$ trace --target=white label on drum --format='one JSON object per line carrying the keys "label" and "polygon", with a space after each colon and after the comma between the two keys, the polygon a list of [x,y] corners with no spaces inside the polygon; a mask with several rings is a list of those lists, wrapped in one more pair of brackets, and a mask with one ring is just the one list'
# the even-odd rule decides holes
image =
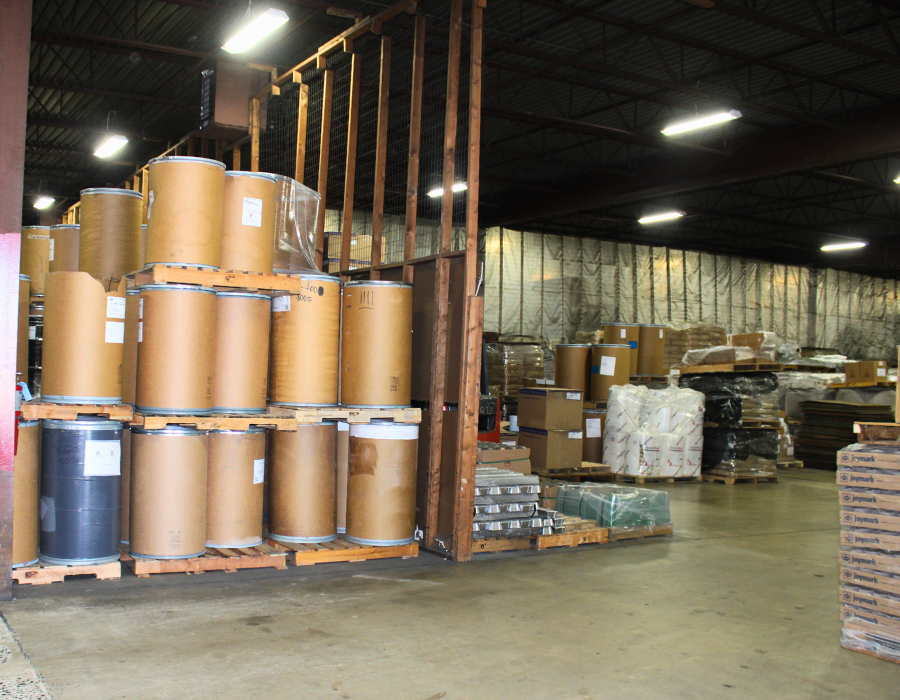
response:
{"label": "white label on drum", "polygon": [[624,329],[620,329],[620,336],[621,338],[625,338],[626,336],[626,330]]}
{"label": "white label on drum", "polygon": [[124,297],[107,297],[107,312],[106,314],[107,318],[120,319],[125,319],[125,315],[126,301]]}
{"label": "white label on drum", "polygon": [[150,190],[148,198],[147,219],[149,220],[151,216],[152,207],[155,199],[154,191]]}
{"label": "white label on drum", "polygon": [[138,328],[138,342],[142,342],[142,338],[143,332],[142,334],[143,327],[143,323],[139,321]]}
{"label": "white label on drum", "polygon": [[602,437],[601,430],[601,419],[597,418],[598,419],[585,419],[585,433],[587,438],[598,438]]}
{"label": "white label on drum", "polygon": [[29,326],[29,339],[36,339],[36,326]]}
{"label": "white label on drum", "polygon": [[338,431],[340,432],[345,431],[349,431],[349,423],[343,422],[344,421],[340,421],[337,423],[338,427]]}
{"label": "white label on drum", "polygon": [[247,226],[262,227],[261,217],[263,206],[263,200],[257,198],[243,197],[242,220],[242,225]]}
{"label": "white label on drum", "polygon": [[660,329],[659,334],[659,338],[662,339],[664,338],[664,329]]}
{"label": "white label on drum", "polygon": [[143,312],[144,300],[143,298],[139,298],[139,319],[143,319]]}
{"label": "white label on drum", "polygon": [[877,368],[877,376],[882,377],[886,377],[886,368]]}
{"label": "white label on drum", "polygon": [[54,261],[55,257],[55,240],[52,238],[50,238],[49,243],[50,248],[49,257],[49,261]]}
{"label": "white label on drum", "polygon": [[105,343],[124,343],[124,327],[125,325],[123,321],[106,321],[105,338]]}
{"label": "white label on drum", "polygon": [[615,373],[616,357],[600,357],[599,374],[609,376],[613,376]]}
{"label": "white label on drum", "polygon": [[388,423],[371,423],[369,424],[352,424],[350,427],[350,437],[374,439],[393,440],[416,440],[418,436],[418,424]]}
{"label": "white label on drum", "polygon": [[120,441],[102,440],[86,440],[84,450],[84,476],[120,476],[121,454],[121,445]]}
{"label": "white label on drum", "polygon": [[285,296],[274,297],[272,303],[272,312],[286,312],[291,310],[291,306],[290,295],[283,295]]}
{"label": "white label on drum", "polygon": [[581,400],[581,393],[579,392],[567,392],[566,395],[566,399],[569,400]]}
{"label": "white label on drum", "polygon": [[27,238],[31,240],[42,240],[49,239],[49,235],[33,234],[29,234],[28,233]]}
{"label": "white label on drum", "polygon": [[582,432],[580,431],[569,431],[568,434],[568,439],[576,439],[581,440],[582,438]]}
{"label": "white label on drum", "polygon": [[253,462],[253,485],[264,483],[265,463],[265,458],[260,459],[255,459]]}

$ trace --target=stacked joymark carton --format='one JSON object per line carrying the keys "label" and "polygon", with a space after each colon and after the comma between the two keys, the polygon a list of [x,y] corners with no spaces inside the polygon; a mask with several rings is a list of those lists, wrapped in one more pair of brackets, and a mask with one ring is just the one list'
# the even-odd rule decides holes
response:
{"label": "stacked joymark carton", "polygon": [[518,405],[519,445],[530,449],[531,467],[534,472],[546,474],[552,471],[565,471],[576,470],[581,467],[583,434],[582,430],[583,392],[562,388],[534,388],[521,388],[518,393]]}
{"label": "stacked joymark carton", "polygon": [[842,647],[900,663],[900,445],[857,443],[839,451],[837,457],[841,528],[841,549],[839,553],[841,587],[840,591],[841,617],[843,623]]}

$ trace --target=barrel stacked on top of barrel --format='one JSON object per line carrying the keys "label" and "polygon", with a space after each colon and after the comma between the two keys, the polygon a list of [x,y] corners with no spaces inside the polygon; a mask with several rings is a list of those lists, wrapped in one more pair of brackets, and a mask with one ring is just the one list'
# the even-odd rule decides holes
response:
{"label": "barrel stacked on top of barrel", "polygon": [[[43,281],[44,311],[42,399],[58,403],[128,403],[146,415],[263,414],[270,405],[295,408],[338,406],[390,408],[410,405],[412,285],[387,281],[342,282],[313,269],[296,273],[303,288],[271,294],[182,284],[149,284],[130,289],[113,281],[146,262],[269,272],[305,263],[298,251],[272,236],[278,192],[294,188],[279,176],[225,172],[221,162],[179,157],[151,161],[145,256],[141,258],[141,198],[129,190],[96,190],[83,192],[80,271],[47,271],[29,259],[30,270]],[[377,546],[412,542],[414,529],[417,426],[384,422],[357,426],[324,421],[291,432],[231,431],[205,431],[173,424],[162,430],[120,427],[121,469],[116,458],[114,497],[103,504],[117,509],[115,540],[126,541],[135,556],[172,558],[196,556],[208,547],[251,547],[262,539],[264,504],[269,506],[269,537],[287,542],[321,542],[346,530],[348,540]],[[27,450],[17,455],[16,473],[30,473],[20,460],[42,460],[47,474],[56,455]],[[76,549],[65,562],[96,563],[93,552]],[[73,464],[83,470],[90,457],[87,446]],[[59,429],[89,430],[88,418]],[[52,498],[49,481],[42,479],[41,498]],[[54,511],[35,507],[28,521],[36,527],[37,514]],[[90,524],[86,519],[67,525],[73,532]],[[30,551],[18,563],[31,562]],[[81,542],[76,533],[66,541]]]}

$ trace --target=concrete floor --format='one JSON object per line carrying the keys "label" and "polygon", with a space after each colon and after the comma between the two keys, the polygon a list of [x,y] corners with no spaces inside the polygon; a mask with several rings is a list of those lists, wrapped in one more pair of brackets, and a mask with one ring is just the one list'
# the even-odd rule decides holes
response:
{"label": "concrete floor", "polygon": [[665,487],[671,495],[676,537],[538,553],[479,555],[473,563],[456,565],[425,554],[411,561],[386,561],[196,576],[176,574],[108,582],[84,581],[15,588],[16,600],[0,607],[14,637],[0,638],[0,697],[69,700],[127,698],[430,700],[446,699],[549,700],[791,699],[896,700],[900,695],[900,666],[840,648],[837,591],[838,506],[833,473],[799,470],[787,473],[778,485],[687,484]]}

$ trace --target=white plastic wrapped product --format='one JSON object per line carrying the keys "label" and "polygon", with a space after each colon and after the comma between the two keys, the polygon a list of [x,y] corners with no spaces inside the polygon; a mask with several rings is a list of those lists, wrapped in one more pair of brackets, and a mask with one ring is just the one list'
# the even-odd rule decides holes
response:
{"label": "white plastic wrapped product", "polygon": [[675,411],[672,405],[663,404],[656,398],[654,409],[650,412],[648,422],[646,428],[649,432],[658,433],[667,433],[671,432],[672,419]]}
{"label": "white plastic wrapped product", "polygon": [[644,433],[631,433],[628,439],[624,473],[633,476],[657,476],[659,471],[659,442],[657,436]]}
{"label": "white plastic wrapped product", "polygon": [[687,435],[685,439],[685,465],[682,476],[699,476],[701,471],[702,463],[703,439],[702,428],[700,431],[694,432]]}
{"label": "white plastic wrapped product", "polygon": [[658,435],[659,453],[659,472],[661,476],[672,476],[670,477],[682,476],[685,468],[685,449],[686,441],[685,436],[668,433]]}
{"label": "white plastic wrapped product", "polygon": [[625,385],[621,386],[615,386],[610,389],[608,400],[608,409],[615,406],[619,408],[634,429],[640,429],[642,415],[649,391],[645,386]]}
{"label": "white plastic wrapped product", "polygon": [[273,262],[274,270],[288,272],[302,270],[318,271],[315,261],[316,257],[316,228],[320,198],[319,193],[286,176],[276,175],[275,231]]}
{"label": "white plastic wrapped product", "polygon": [[632,432],[638,429],[639,423],[626,413],[619,404],[610,404],[607,410],[607,415],[606,424],[607,430]]}
{"label": "white plastic wrapped product", "polygon": [[627,440],[630,433],[626,431],[606,429],[603,438],[603,463],[609,465],[614,473],[623,473],[625,465],[625,457],[627,449]]}

